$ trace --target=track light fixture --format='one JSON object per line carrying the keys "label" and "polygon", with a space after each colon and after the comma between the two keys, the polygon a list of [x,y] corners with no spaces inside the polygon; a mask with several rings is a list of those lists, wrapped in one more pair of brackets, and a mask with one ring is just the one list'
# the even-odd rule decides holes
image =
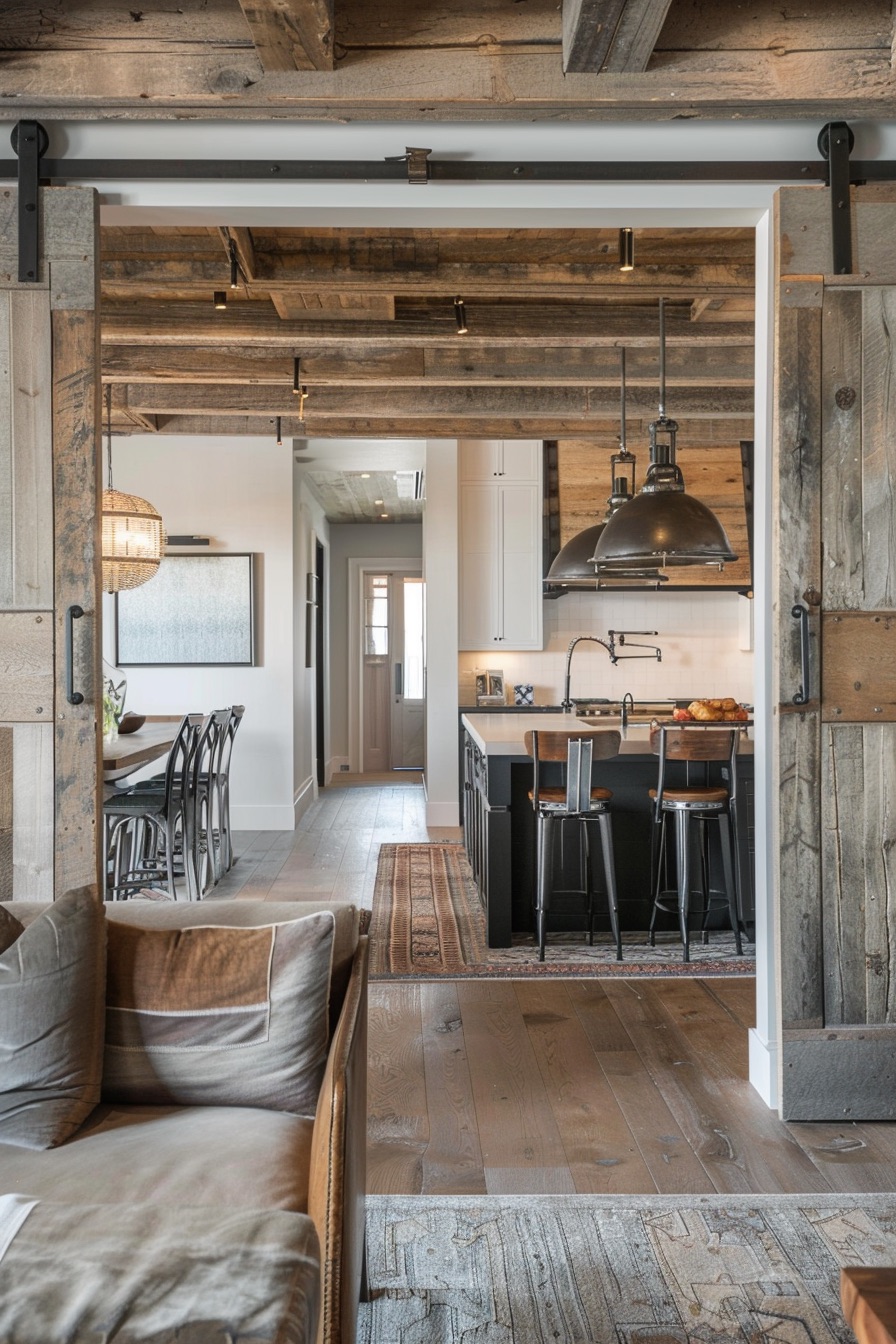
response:
{"label": "track light fixture", "polygon": [[239,270],[236,245],[233,239],[229,239],[229,246],[230,274],[230,287],[232,291],[238,288]]}
{"label": "track light fixture", "polygon": [[226,291],[214,291],[214,308],[217,310],[225,310],[227,306],[227,296]]}
{"label": "track light fixture", "polygon": [[628,227],[621,227],[619,231],[619,269],[623,272],[634,271],[634,239],[633,230]]}
{"label": "track light fixture", "polygon": [[458,334],[467,334],[468,330],[464,301],[459,295],[454,301],[454,310]]}
{"label": "track light fixture", "polygon": [[276,442],[276,446],[281,447],[283,442],[282,437],[282,420],[281,416],[277,416],[275,420]]}
{"label": "track light fixture", "polygon": [[294,356],[293,385],[292,390],[294,394],[299,397],[299,418],[304,419],[304,404],[308,394],[307,386],[303,385],[301,379],[301,368],[299,356]]}

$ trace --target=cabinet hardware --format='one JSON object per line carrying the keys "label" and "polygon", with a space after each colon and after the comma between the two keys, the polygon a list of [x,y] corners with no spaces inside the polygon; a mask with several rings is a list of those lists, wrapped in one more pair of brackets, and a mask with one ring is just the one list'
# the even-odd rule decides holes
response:
{"label": "cabinet hardware", "polygon": [[792,607],[792,617],[799,621],[801,664],[802,683],[792,698],[793,705],[805,705],[810,700],[809,630],[808,620],[809,616],[808,608],[798,603]]}

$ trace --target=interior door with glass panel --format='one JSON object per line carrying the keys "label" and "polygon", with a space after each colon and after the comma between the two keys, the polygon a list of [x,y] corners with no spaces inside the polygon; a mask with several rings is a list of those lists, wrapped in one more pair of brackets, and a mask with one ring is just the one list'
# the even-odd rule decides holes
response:
{"label": "interior door with glass panel", "polygon": [[424,648],[424,583],[421,574],[392,575],[392,593],[393,633],[392,654],[391,761],[393,769],[422,769],[424,764],[425,685]]}
{"label": "interior door with glass panel", "polygon": [[380,573],[369,571],[364,574],[363,698],[363,727],[362,768],[365,773],[414,768],[421,769],[423,765],[425,676],[423,661],[423,582],[420,573]]}

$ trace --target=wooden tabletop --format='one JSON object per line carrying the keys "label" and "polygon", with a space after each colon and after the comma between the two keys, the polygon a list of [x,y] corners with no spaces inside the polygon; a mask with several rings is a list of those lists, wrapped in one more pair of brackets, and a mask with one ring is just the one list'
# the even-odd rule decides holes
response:
{"label": "wooden tabletop", "polygon": [[165,720],[148,722],[133,733],[119,735],[114,741],[103,741],[103,778],[108,781],[121,778],[142,766],[167,754],[174,742],[181,719],[172,718]]}
{"label": "wooden tabletop", "polygon": [[896,1267],[849,1267],[841,1270],[841,1300],[845,1317],[855,1334],[859,1344],[896,1344]]}

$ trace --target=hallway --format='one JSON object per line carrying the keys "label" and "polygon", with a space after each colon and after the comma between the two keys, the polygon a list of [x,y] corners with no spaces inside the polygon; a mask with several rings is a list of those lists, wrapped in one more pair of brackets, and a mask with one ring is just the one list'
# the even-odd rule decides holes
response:
{"label": "hallway", "polygon": [[[752,979],[622,980],[373,982],[369,991],[368,1191],[377,1194],[521,1194],[568,1193],[645,1194],[867,1192],[896,1190],[896,1124],[784,1124],[765,1105],[747,1081],[747,1028],[754,1022]],[[347,780],[324,791],[293,833],[237,833],[237,864],[212,897],[277,901],[349,899],[370,908],[380,843],[458,839],[458,829],[426,828],[423,789],[412,776],[395,785],[375,780]]]}

